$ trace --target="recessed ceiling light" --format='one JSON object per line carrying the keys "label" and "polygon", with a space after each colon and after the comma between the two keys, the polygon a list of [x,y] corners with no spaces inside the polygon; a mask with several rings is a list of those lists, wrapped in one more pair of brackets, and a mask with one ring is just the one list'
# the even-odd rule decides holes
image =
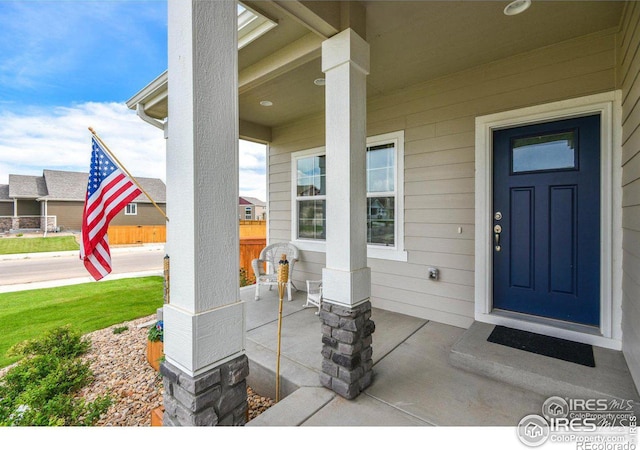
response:
{"label": "recessed ceiling light", "polygon": [[504,10],[504,14],[510,16],[516,15],[521,13],[528,9],[531,5],[531,0],[514,0],[506,6]]}
{"label": "recessed ceiling light", "polygon": [[324,86],[325,84],[325,79],[323,78],[318,78],[313,81],[315,85],[320,86]]}
{"label": "recessed ceiling light", "polygon": [[269,107],[273,105],[272,101],[264,100],[259,102],[261,106]]}

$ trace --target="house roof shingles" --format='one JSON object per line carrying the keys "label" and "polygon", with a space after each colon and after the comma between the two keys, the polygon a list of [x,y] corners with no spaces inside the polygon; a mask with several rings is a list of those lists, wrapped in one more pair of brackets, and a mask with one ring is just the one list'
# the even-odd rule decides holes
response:
{"label": "house roof shingles", "polygon": [[[9,185],[0,185],[0,201],[16,198],[27,198],[47,200],[74,201],[80,201],[84,202],[89,174],[85,172],[78,172],[51,170],[43,170],[43,177],[18,175],[9,174]],[[166,203],[166,187],[162,179],[138,177],[137,181],[156,203]],[[137,203],[151,203],[146,195],[142,194],[133,201]]]}
{"label": "house roof shingles", "polygon": [[[257,198],[244,196],[240,196],[240,205],[247,204],[249,204],[257,206],[266,206],[266,203],[261,200]],[[248,203],[245,203],[241,200],[243,200]]]}
{"label": "house roof shingles", "polygon": [[0,202],[3,201],[7,202],[9,201],[13,201],[9,196],[9,185],[0,185]]}
{"label": "house roof shingles", "polygon": [[47,195],[47,187],[43,177],[9,174],[9,197],[14,198],[27,198],[36,199]]}
{"label": "house roof shingles", "polygon": [[63,200],[84,201],[87,189],[88,173],[50,170],[44,170],[43,172],[48,190],[48,195],[43,198],[48,200]]}
{"label": "house roof shingles", "polygon": [[[89,174],[81,172],[60,171],[52,170],[44,170],[44,176],[48,190],[48,195],[42,197],[43,199],[52,200],[81,201],[85,200],[87,185]],[[137,181],[156,203],[166,203],[166,186],[160,179],[154,178],[136,177]],[[151,203],[146,195],[142,194],[133,201],[137,203]]]}

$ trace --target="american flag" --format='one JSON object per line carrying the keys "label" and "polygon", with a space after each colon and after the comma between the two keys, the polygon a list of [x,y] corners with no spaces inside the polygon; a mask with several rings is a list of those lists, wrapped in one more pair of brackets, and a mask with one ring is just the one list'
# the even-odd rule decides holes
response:
{"label": "american flag", "polygon": [[111,260],[107,232],[109,224],[114,216],[141,193],[131,178],[124,174],[122,170],[115,164],[95,138],[93,136],[90,171],[82,222],[82,233],[80,257],[88,271],[95,280],[99,280],[111,272]]}

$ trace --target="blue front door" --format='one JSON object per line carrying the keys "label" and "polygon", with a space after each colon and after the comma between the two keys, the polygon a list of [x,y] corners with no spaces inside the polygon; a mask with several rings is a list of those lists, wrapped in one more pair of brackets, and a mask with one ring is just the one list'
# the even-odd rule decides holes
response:
{"label": "blue front door", "polygon": [[493,135],[494,168],[493,181],[493,308],[588,325],[600,325],[600,116],[590,116],[495,131]]}

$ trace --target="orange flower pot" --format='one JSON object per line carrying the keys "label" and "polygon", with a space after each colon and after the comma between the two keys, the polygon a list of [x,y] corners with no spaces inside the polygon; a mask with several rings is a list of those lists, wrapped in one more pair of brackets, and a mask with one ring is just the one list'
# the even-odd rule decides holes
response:
{"label": "orange flower pot", "polygon": [[163,424],[163,419],[164,407],[160,407],[156,408],[151,411],[151,426],[162,426]]}
{"label": "orange flower pot", "polygon": [[152,367],[157,371],[159,370],[160,363],[163,356],[164,355],[163,350],[163,341],[153,341],[147,340],[147,360]]}

